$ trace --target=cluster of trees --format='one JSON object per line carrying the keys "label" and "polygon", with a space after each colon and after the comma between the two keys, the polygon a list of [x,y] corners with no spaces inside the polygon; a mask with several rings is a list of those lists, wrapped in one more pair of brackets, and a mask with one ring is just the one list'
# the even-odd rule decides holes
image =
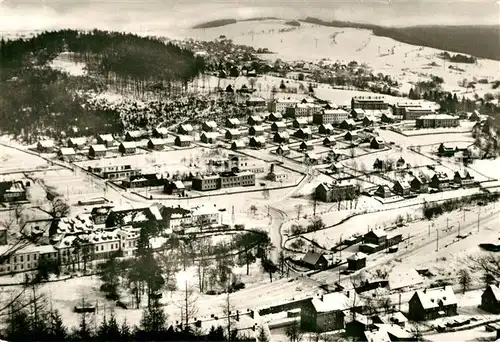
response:
{"label": "cluster of trees", "polygon": [[492,202],[498,201],[500,197],[498,194],[476,194],[461,198],[447,200],[443,202],[430,203],[426,202],[423,206],[423,214],[426,219],[430,220],[435,217],[439,216],[446,212],[450,212],[466,206],[472,206],[483,205],[487,203]]}
{"label": "cluster of trees", "polygon": [[448,52],[444,52],[439,55],[439,56],[445,60],[456,63],[462,63],[473,64],[477,62],[477,61],[476,57],[459,54],[450,55]]}

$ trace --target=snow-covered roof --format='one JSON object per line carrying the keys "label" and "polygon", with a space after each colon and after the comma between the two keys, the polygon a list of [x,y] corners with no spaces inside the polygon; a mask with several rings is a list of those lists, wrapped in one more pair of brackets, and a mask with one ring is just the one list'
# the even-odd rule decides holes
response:
{"label": "snow-covered roof", "polygon": [[250,127],[252,128],[256,131],[264,131],[264,127],[262,126],[255,125],[255,126]]}
{"label": "snow-covered roof", "polygon": [[211,120],[212,121],[207,121],[206,120],[205,125],[212,128],[216,128],[217,127],[217,123],[216,125],[215,121]]}
{"label": "snow-covered roof", "polygon": [[429,115],[424,115],[417,119],[420,120],[445,120],[457,119],[458,121],[459,117],[457,116],[453,116],[445,114],[431,114]]}
{"label": "snow-covered roof", "polygon": [[301,132],[305,134],[309,134],[309,135],[311,134],[311,130],[310,127],[305,127],[307,128],[301,128],[296,132]]}
{"label": "snow-covered roof", "polygon": [[333,128],[332,124],[328,123],[320,125],[325,129],[333,130]]}
{"label": "snow-covered roof", "polygon": [[288,139],[290,137],[288,132],[278,132],[275,134],[281,138],[285,138]]}
{"label": "snow-covered roof", "polygon": [[266,140],[265,139],[263,136],[258,136],[260,137],[254,137],[250,138],[255,140],[254,141],[261,143],[265,143]]}
{"label": "snow-covered roof", "polygon": [[111,134],[100,134],[99,137],[102,141],[112,141],[114,140]]}
{"label": "snow-covered roof", "polygon": [[348,115],[348,112],[342,109],[338,108],[336,109],[327,109],[323,110],[323,114],[335,114]]}
{"label": "snow-covered roof", "polygon": [[91,148],[96,152],[103,152],[107,151],[107,149],[104,145],[100,145],[99,144],[95,145],[91,145],[90,148]]}
{"label": "snow-covered roof", "polygon": [[37,143],[40,144],[40,146],[44,147],[45,148],[50,148],[55,146],[55,144],[53,140],[42,140]]}
{"label": "snow-covered roof", "polygon": [[258,115],[251,115],[250,118],[255,121],[262,121],[262,118]]}
{"label": "snow-covered roof", "polygon": [[236,140],[238,141],[234,141],[233,144],[238,147],[245,147],[246,145],[244,141],[242,140]]}
{"label": "snow-covered roof", "polygon": [[334,293],[324,294],[322,300],[320,297],[316,297],[311,300],[312,304],[317,312],[323,312],[342,311],[349,308],[349,298],[345,294],[338,292],[332,292]]}
{"label": "snow-covered roof", "polygon": [[391,290],[422,284],[424,280],[422,276],[413,268],[409,269],[401,270],[390,272],[388,278],[389,282],[389,286]]}
{"label": "snow-covered roof", "polygon": [[184,131],[193,131],[193,128],[191,124],[182,124],[181,127]]}
{"label": "snow-covered roof", "polygon": [[234,125],[239,125],[240,123],[239,119],[235,118],[230,118],[226,119],[229,120],[227,121]]}
{"label": "snow-covered roof", "polygon": [[415,293],[424,309],[437,308],[441,306],[447,306],[457,304],[457,300],[455,295],[451,286],[447,286],[443,288],[436,288],[432,289],[420,290]]}
{"label": "snow-covered roof", "polygon": [[185,187],[182,181],[174,181],[173,183],[177,189],[184,189]]}
{"label": "snow-covered roof", "polygon": [[166,144],[166,140],[157,138],[152,138],[148,141],[153,145],[164,145]]}
{"label": "snow-covered roof", "polygon": [[277,112],[269,114],[276,118],[282,118],[283,116],[281,113]]}
{"label": "snow-covered roof", "polygon": [[142,136],[142,132],[138,130],[132,130],[134,131],[129,131],[125,134],[127,134],[132,137],[137,138],[141,137]]}
{"label": "snow-covered roof", "polygon": [[352,119],[346,119],[342,122],[345,123],[351,126],[355,126],[356,124],[356,122]]}
{"label": "snow-covered roof", "polygon": [[63,147],[61,148],[60,149],[60,154],[63,155],[74,155],[76,153],[74,149],[73,148],[69,148]]}
{"label": "snow-covered roof", "polygon": [[276,122],[275,122],[272,124],[279,128],[286,128],[286,124],[284,122],[280,121]]}
{"label": "snow-covered roof", "polygon": [[293,120],[299,124],[306,124],[308,123],[306,118],[295,118],[297,119]]}
{"label": "snow-covered roof", "polygon": [[354,254],[347,258],[347,260],[352,260],[356,261],[357,260],[361,260],[366,259],[367,255],[361,252],[358,252]]}
{"label": "snow-covered roof", "polygon": [[155,128],[155,131],[158,133],[162,134],[166,134],[168,133],[168,129],[165,127],[157,127],[159,128]]}
{"label": "snow-covered roof", "polygon": [[286,145],[279,145],[278,148],[282,148],[280,149],[284,151],[288,151],[290,150],[288,146]]}
{"label": "snow-covered roof", "polygon": [[179,141],[193,141],[193,137],[185,135],[179,135],[178,134],[177,139],[179,139]]}
{"label": "snow-covered roof", "polygon": [[216,139],[218,137],[218,133],[214,132],[204,132],[200,135],[207,137],[208,138]]}
{"label": "snow-covered roof", "polygon": [[136,148],[136,143],[131,141],[129,142],[125,141],[120,144],[125,148]]}
{"label": "snow-covered roof", "polygon": [[75,137],[77,138],[71,137],[73,138],[69,138],[69,142],[73,144],[79,145],[83,145],[86,144],[87,141],[86,138],[82,137]]}

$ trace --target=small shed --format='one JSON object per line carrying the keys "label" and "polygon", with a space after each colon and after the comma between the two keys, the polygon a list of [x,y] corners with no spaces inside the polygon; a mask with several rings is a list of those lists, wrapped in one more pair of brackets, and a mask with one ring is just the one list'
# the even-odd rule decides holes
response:
{"label": "small shed", "polygon": [[134,154],[136,151],[136,146],[135,142],[131,141],[126,141],[119,144],[119,152],[123,154]]}
{"label": "small shed", "polygon": [[328,263],[326,259],[323,254],[309,251],[305,254],[302,260],[303,263],[307,266],[313,269],[326,269],[328,265]]}
{"label": "small shed", "polygon": [[106,156],[107,150],[106,146],[104,145],[99,144],[97,145],[91,145],[89,149],[89,157],[96,159],[97,158],[101,158]]}
{"label": "small shed", "polygon": [[355,271],[363,268],[366,267],[366,254],[365,254],[361,252],[358,252],[347,258],[348,265],[348,269],[351,270]]}

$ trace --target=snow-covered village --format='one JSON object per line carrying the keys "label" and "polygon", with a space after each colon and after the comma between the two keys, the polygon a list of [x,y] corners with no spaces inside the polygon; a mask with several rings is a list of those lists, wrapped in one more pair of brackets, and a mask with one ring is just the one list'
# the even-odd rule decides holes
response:
{"label": "snow-covered village", "polygon": [[[499,26],[477,30],[478,45],[464,47],[459,41],[470,38],[467,24],[419,31],[420,27],[378,26],[378,21],[368,24],[300,16],[293,19],[259,15],[209,21],[202,15],[188,25],[147,28],[148,18],[140,25],[115,28],[113,20],[87,26],[83,18],[46,25],[57,12],[28,13],[32,19],[44,14],[49,19],[25,27],[15,19],[16,9],[7,2],[0,5],[15,28],[0,26],[0,341],[244,341],[267,342],[347,341],[496,341],[500,339],[500,205],[496,208],[500,195],[500,76]],[[442,28],[451,39],[441,38]]]}

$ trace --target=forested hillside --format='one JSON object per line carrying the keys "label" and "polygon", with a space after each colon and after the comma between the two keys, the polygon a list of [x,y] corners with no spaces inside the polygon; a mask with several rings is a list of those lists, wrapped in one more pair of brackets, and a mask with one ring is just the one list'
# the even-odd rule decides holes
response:
{"label": "forested hillside", "polygon": [[[2,40],[0,46],[0,111],[1,129],[10,133],[21,134],[26,137],[35,135],[53,135],[61,133],[102,131],[104,126],[108,132],[120,131],[121,127],[120,119],[115,112],[94,111],[85,106],[85,99],[82,91],[91,90],[98,92],[105,90],[110,84],[119,82],[128,86],[133,85],[140,92],[152,86],[163,89],[167,92],[173,84],[184,84],[204,70],[204,62],[190,51],[182,49],[172,44],[166,44],[159,39],[139,37],[135,35],[101,31],[83,32],[72,30],[50,31],[31,38],[8,41]],[[76,77],[51,68],[49,63],[62,52],[71,52],[74,59],[85,63],[88,75]]]}

